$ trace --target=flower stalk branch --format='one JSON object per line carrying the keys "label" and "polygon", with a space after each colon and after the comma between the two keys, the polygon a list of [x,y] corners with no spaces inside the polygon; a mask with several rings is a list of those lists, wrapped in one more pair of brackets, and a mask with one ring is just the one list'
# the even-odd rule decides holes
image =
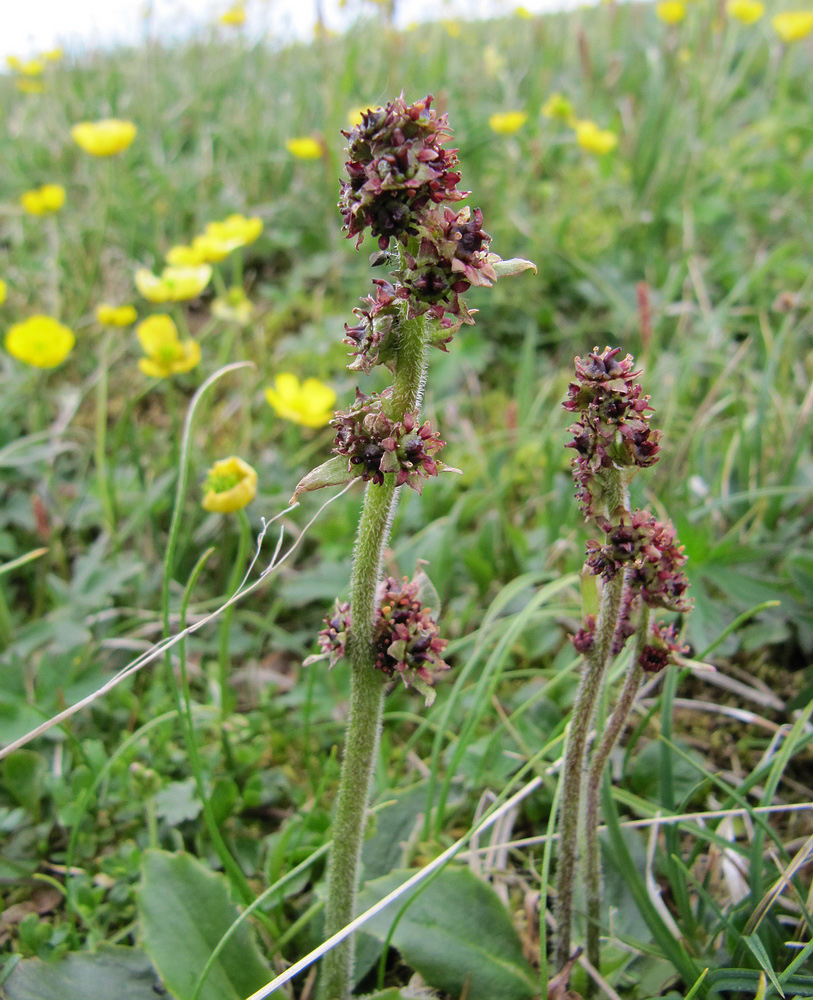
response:
{"label": "flower stalk branch", "polygon": [[[630,509],[629,484],[639,469],[656,463],[660,434],[649,426],[649,397],[642,394],[631,355],[618,359],[619,349],[606,348],[576,360],[576,381],[570,385],[565,408],[580,415],[570,430],[575,436],[568,446],[577,452],[572,462],[577,498],[584,514],[605,536],[603,541],[589,540],[584,573],[600,578],[598,614],[586,614],[582,627],[573,637],[574,646],[584,656],[584,667],[567,741],[564,761],[556,904],[557,923],[556,966],[563,971],[570,963],[576,885],[586,882],[588,958],[599,968],[600,900],[601,877],[598,837],[598,798],[602,775],[610,753],[626,725],[643,672],[660,670],[684,652],[673,626],[650,622],[650,609],[657,607],[684,613],[691,608],[684,595],[688,585],[681,569],[686,560],[671,524],[659,522],[646,511]],[[588,739],[611,664],[632,635],[638,635],[632,664],[604,735],[589,754]]]}

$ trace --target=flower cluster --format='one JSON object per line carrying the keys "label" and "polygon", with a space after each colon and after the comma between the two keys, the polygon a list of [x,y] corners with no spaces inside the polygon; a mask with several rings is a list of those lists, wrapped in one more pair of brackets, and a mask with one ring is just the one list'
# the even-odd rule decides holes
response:
{"label": "flower cluster", "polygon": [[667,625],[662,622],[657,622],[652,627],[649,637],[651,641],[644,646],[639,657],[639,664],[646,673],[657,673],[671,663],[675,663],[683,656],[689,652],[689,646],[681,642],[678,636],[678,631],[674,625]]}
{"label": "flower cluster", "polygon": [[600,354],[597,347],[586,359],[576,358],[576,382],[570,384],[565,409],[579,412],[579,421],[568,429],[575,437],[566,447],[573,448],[577,453],[572,462],[573,475],[577,486],[577,497],[585,516],[595,515],[594,502],[603,492],[601,476],[603,470],[614,468],[633,469],[650,466],[657,461],[660,432],[649,427],[649,397],[644,395],[636,379],[640,372],[635,371],[632,356],[617,359],[620,349],[607,347]]}
{"label": "flower cluster", "polygon": [[587,566],[592,573],[610,581],[620,572],[627,571],[627,581],[632,593],[638,593],[647,605],[674,611],[688,611],[690,606],[685,598],[688,582],[681,570],[686,561],[683,547],[678,545],[675,530],[671,523],[660,522],[646,511],[638,510],[630,518],[624,513],[616,524],[604,518],[596,519],[607,537],[604,545],[592,540],[587,543]]}
{"label": "flower cluster", "polygon": [[382,108],[363,112],[359,125],[344,133],[349,140],[347,169],[348,180],[343,180],[339,205],[348,237],[356,236],[358,246],[368,226],[385,252],[393,239],[402,244],[401,267],[392,273],[397,282],[376,281],[376,290],[356,312],[361,324],[346,328],[348,340],[356,347],[354,369],[367,371],[375,364],[389,361],[386,353],[380,355],[378,350],[392,326],[399,301],[405,305],[408,319],[425,314],[441,322],[442,334],[432,342],[443,348],[461,324],[474,322],[459,297],[472,285],[490,286],[497,277],[488,254],[490,238],[482,229],[482,212],[466,208],[459,212],[447,207],[467,195],[456,188],[460,178],[455,150],[443,148],[451,135],[445,115],[438,116],[431,108],[431,96],[408,106],[402,97]]}
{"label": "flower cluster", "polygon": [[[441,657],[448,641],[439,637],[439,629],[431,610],[422,599],[422,573],[411,580],[405,576],[400,582],[393,577],[386,577],[378,585],[378,608],[374,630],[375,668],[387,675],[400,677],[407,686],[411,684],[426,692],[425,685],[431,684],[434,672],[450,669]],[[350,604],[337,601],[334,610],[325,620],[326,625],[317,638],[322,652],[309,659],[306,664],[326,657],[331,667],[344,656],[351,622]]]}
{"label": "flower cluster", "polygon": [[417,413],[405,413],[401,420],[391,419],[384,411],[384,401],[390,397],[391,390],[367,396],[357,389],[355,402],[348,410],[337,412],[331,423],[337,431],[334,447],[335,453],[348,457],[348,469],[359,471],[363,480],[381,484],[386,473],[396,473],[396,486],[407,485],[419,493],[423,490],[423,478],[438,475],[438,465],[433,457],[445,446],[437,431],[433,431],[428,421],[418,426]]}
{"label": "flower cluster", "polygon": [[358,236],[358,246],[367,227],[378,237],[380,249],[386,249],[392,237],[406,245],[408,236],[417,234],[428,205],[457,201],[466,195],[456,189],[461,175],[454,169],[457,164],[456,150],[443,149],[443,144],[452,136],[445,115],[440,116],[430,108],[432,97],[428,97],[408,106],[401,97],[381,108],[364,112],[361,123],[351,130],[343,133],[349,141],[346,169],[349,179],[341,183],[340,207],[348,237]]}

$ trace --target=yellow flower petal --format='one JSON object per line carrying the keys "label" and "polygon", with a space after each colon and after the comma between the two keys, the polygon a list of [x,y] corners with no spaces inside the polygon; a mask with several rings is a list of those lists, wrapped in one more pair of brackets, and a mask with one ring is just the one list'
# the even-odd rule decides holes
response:
{"label": "yellow flower petal", "polygon": [[136,126],[132,122],[116,119],[106,119],[95,122],[83,122],[73,126],[71,130],[71,134],[75,142],[86,152],[92,155],[101,157],[115,155],[127,149],[134,140],[137,130]]}
{"label": "yellow flower petal", "polygon": [[7,285],[4,280],[0,279],[0,306],[6,301],[7,293]]}
{"label": "yellow flower petal", "polygon": [[510,112],[496,113],[490,116],[489,121],[490,128],[498,135],[510,135],[516,133],[525,123],[528,117],[527,113],[520,111],[508,111]]}
{"label": "yellow flower petal", "polygon": [[274,388],[268,387],[265,392],[267,400],[278,415],[283,418],[307,427],[314,428],[325,426],[333,416],[332,408],[337,396],[332,388],[314,378],[308,378],[301,386],[297,376],[290,373],[281,373],[275,377]]}
{"label": "yellow flower petal", "polygon": [[75,335],[70,329],[49,316],[35,314],[25,321],[14,325],[8,330],[5,340],[5,346],[8,352],[18,360],[37,368],[48,369],[56,367],[62,363],[74,347]]}
{"label": "yellow flower petal", "polygon": [[37,188],[26,191],[20,197],[20,201],[23,208],[28,214],[39,216],[55,213],[61,209],[64,204],[66,195],[65,188],[57,184],[47,184]]}
{"label": "yellow flower petal", "polygon": [[764,4],[757,0],[728,0],[726,7],[727,12],[733,19],[737,20],[746,25],[750,25],[755,23],[763,17],[765,10]]}
{"label": "yellow flower petal", "polygon": [[612,151],[617,146],[618,138],[612,131],[600,129],[594,122],[587,120],[574,122],[577,144],[583,149],[596,155],[604,155]]}
{"label": "yellow flower petal", "polygon": [[323,152],[323,148],[320,142],[316,139],[312,137],[299,137],[290,139],[286,143],[286,147],[289,153],[298,159],[305,160],[316,160],[321,159]]}
{"label": "yellow flower petal", "polygon": [[95,316],[98,323],[105,326],[124,327],[132,325],[137,320],[137,310],[131,305],[114,306],[103,303],[96,308]]}
{"label": "yellow flower petal", "polygon": [[789,11],[775,15],[772,19],[773,28],[785,44],[803,39],[813,31],[813,11]]}
{"label": "yellow flower petal", "polygon": [[681,0],[661,0],[656,6],[656,16],[665,23],[671,25],[677,24],[684,19],[686,12],[685,3]]}

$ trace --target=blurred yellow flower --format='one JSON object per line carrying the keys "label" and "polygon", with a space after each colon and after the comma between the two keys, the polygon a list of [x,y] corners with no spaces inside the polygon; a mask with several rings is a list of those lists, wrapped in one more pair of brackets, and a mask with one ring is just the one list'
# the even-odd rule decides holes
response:
{"label": "blurred yellow flower", "polygon": [[137,130],[136,126],[132,122],[116,119],[107,119],[94,122],[83,122],[73,126],[71,130],[71,134],[75,142],[86,152],[92,155],[102,157],[115,155],[127,149],[134,140]]}
{"label": "blurred yellow flower", "polygon": [[[37,77],[42,75],[45,69],[45,65],[41,58],[36,58],[23,62],[15,59],[15,64],[12,68],[22,75],[28,77]],[[13,59],[16,57],[9,57],[6,61]]]}
{"label": "blurred yellow flower", "polygon": [[137,310],[131,305],[114,306],[103,303],[96,308],[95,315],[97,321],[101,326],[124,327],[132,325],[137,319]]}
{"label": "blurred yellow flower", "polygon": [[213,316],[227,322],[233,322],[241,326],[245,326],[251,321],[254,311],[254,306],[242,287],[236,286],[228,289],[225,296],[215,298],[212,303],[211,310]]}
{"label": "blurred yellow flower", "polygon": [[70,329],[49,316],[43,315],[34,315],[23,322],[13,325],[6,334],[5,345],[8,352],[18,360],[34,367],[48,369],[56,367],[62,363],[74,347],[75,335]]}
{"label": "blurred yellow flower", "polygon": [[234,243],[234,248],[252,243],[261,235],[263,228],[263,221],[258,217],[248,217],[235,213],[223,220],[208,223],[205,228],[204,235],[209,238],[224,243]]}
{"label": "blurred yellow flower", "polygon": [[205,493],[202,502],[203,508],[208,511],[223,513],[231,513],[242,509],[250,503],[256,495],[258,478],[255,469],[239,457],[233,456],[217,461],[208,471],[207,478],[204,484]]}
{"label": "blurred yellow flower", "polygon": [[764,4],[757,0],[728,0],[726,7],[729,16],[747,25],[751,25],[761,19],[764,14],[765,10]]}
{"label": "blurred yellow flower", "polygon": [[685,3],[681,0],[661,0],[656,5],[656,15],[659,19],[667,24],[672,25],[679,23],[684,19],[686,12]]}
{"label": "blurred yellow flower", "polygon": [[190,267],[197,266],[204,263],[204,259],[199,249],[189,245],[176,245],[169,250],[165,256],[167,263],[174,267]]}
{"label": "blurred yellow flower", "polygon": [[332,418],[336,395],[331,387],[314,378],[308,378],[301,385],[298,376],[290,373],[282,373],[276,376],[273,388],[266,388],[265,392],[268,402],[280,417],[311,428],[324,427]]}
{"label": "blurred yellow flower", "polygon": [[444,28],[450,38],[455,39],[460,37],[462,33],[462,26],[460,22],[456,20],[446,19],[442,21],[442,23]]}
{"label": "blurred yellow flower", "polygon": [[6,301],[7,295],[7,285],[4,280],[0,279],[0,306]]}
{"label": "blurred yellow flower", "polygon": [[44,52],[40,55],[42,59],[49,62],[57,62],[61,60],[64,54],[62,48],[57,47]]}
{"label": "blurred yellow flower", "polygon": [[559,92],[553,92],[548,98],[542,106],[540,112],[543,117],[570,123],[574,120],[573,108],[570,100]]}
{"label": "blurred yellow flower", "polygon": [[298,159],[307,160],[316,160],[321,158],[323,154],[323,148],[321,143],[314,137],[297,137],[286,141],[286,147],[289,153]]}
{"label": "blurred yellow flower", "polygon": [[528,20],[533,19],[534,16],[533,13],[523,6],[518,6],[513,10],[514,15],[522,19]]}
{"label": "blurred yellow flower", "polygon": [[135,273],[135,284],[140,294],[149,301],[154,303],[177,302],[197,297],[209,283],[212,275],[212,269],[207,263],[195,266],[170,266],[163,269],[160,277],[145,268],[138,269]]}
{"label": "blurred yellow flower", "polygon": [[222,13],[218,19],[222,25],[238,27],[245,23],[246,17],[245,6],[241,3],[236,3]]}
{"label": "blurred yellow flower", "polygon": [[774,29],[784,43],[788,43],[803,39],[813,31],[813,11],[790,11],[775,15],[772,19],[772,24]]}
{"label": "blurred yellow flower", "polygon": [[600,129],[594,122],[587,120],[574,122],[577,144],[583,149],[589,152],[600,156],[609,153],[617,146],[618,138],[613,131]]}
{"label": "blurred yellow flower", "polygon": [[193,340],[180,341],[177,327],[168,314],[155,314],[142,321],[136,328],[136,333],[146,357],[139,360],[139,368],[145,374],[152,377],[166,377],[188,371],[199,363],[201,355],[199,343]]}
{"label": "blurred yellow flower", "polygon": [[56,184],[47,184],[37,188],[26,191],[20,197],[20,202],[24,210],[29,214],[39,216],[56,213],[61,209],[65,201],[66,194],[64,186]]}
{"label": "blurred yellow flower", "polygon": [[510,135],[516,133],[524,124],[528,117],[527,113],[520,111],[508,111],[510,112],[496,113],[491,115],[489,119],[489,126],[497,135]]}
{"label": "blurred yellow flower", "polygon": [[40,94],[45,92],[45,85],[42,80],[22,77],[15,80],[15,86],[20,92],[31,94]]}
{"label": "blurred yellow flower", "polygon": [[361,124],[363,115],[366,112],[371,109],[366,105],[360,105],[350,109],[347,114],[347,121],[350,126],[354,127]]}

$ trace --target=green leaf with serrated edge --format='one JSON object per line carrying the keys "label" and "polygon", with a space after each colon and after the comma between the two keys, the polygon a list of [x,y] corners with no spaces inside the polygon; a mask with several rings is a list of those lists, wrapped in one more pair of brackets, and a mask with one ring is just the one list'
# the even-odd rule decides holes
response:
{"label": "green leaf with serrated edge", "polygon": [[[147,850],[142,861],[142,884],[139,894],[139,906],[145,949],[175,1000],[189,1000],[200,971],[216,946],[238,917],[237,907],[230,901],[227,881],[222,875],[211,872],[189,854]],[[243,921],[232,935],[218,956],[199,994],[200,1000],[242,1000],[265,984],[271,977],[258,949],[250,925]]]}
{"label": "green leaf with serrated edge", "polygon": [[156,1000],[161,994],[161,985],[156,972],[146,955],[135,949],[116,946],[102,945],[95,953],[71,953],[59,962],[45,962],[38,958],[27,959],[19,962],[4,983],[0,992],[5,1000],[112,1000]]}
{"label": "green leaf with serrated edge", "polygon": [[[426,885],[414,888],[366,924],[365,931],[383,940],[387,939],[398,916],[391,940],[406,962],[432,986],[456,996],[464,993],[469,1000],[528,1000],[539,990],[533,970],[523,956],[521,943],[505,908],[493,889],[468,870],[447,868]],[[415,873],[401,869],[367,884],[359,898],[358,911],[362,912]]]}

